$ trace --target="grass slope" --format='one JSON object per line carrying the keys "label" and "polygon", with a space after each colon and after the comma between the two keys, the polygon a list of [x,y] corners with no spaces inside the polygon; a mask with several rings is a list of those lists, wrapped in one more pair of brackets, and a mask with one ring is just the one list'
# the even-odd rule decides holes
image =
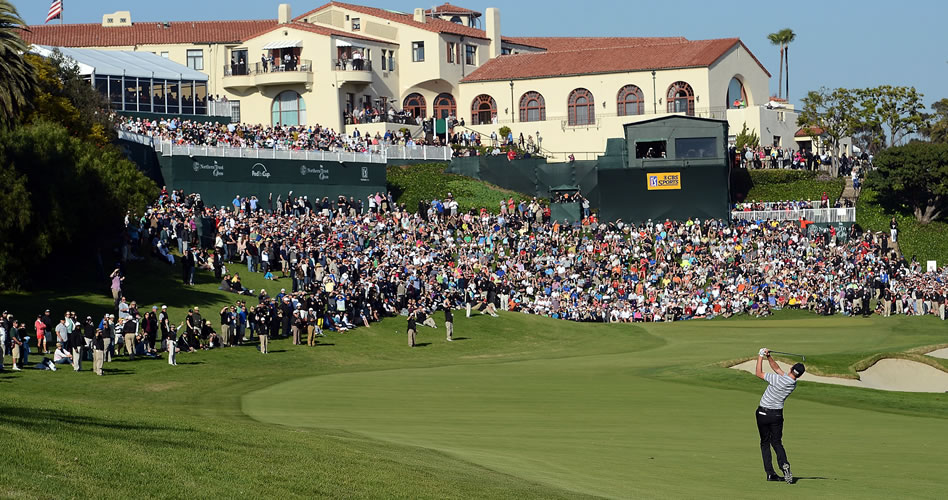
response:
{"label": "grass slope", "polygon": [[409,210],[415,211],[420,200],[429,202],[433,199],[444,199],[449,191],[458,202],[460,212],[485,207],[495,213],[499,211],[499,201],[512,198],[516,200],[529,199],[527,195],[503,189],[485,182],[459,175],[445,173],[446,166],[442,164],[423,164],[387,168],[388,187],[396,195],[396,202],[405,204]]}
{"label": "grass slope", "polygon": [[746,197],[746,201],[820,200],[824,192],[834,201],[839,198],[845,186],[845,180],[841,178],[820,177],[817,172],[794,170],[749,170],[753,184]]}
{"label": "grass slope", "polygon": [[[762,345],[807,354],[809,368],[826,373],[849,373],[852,365],[879,352],[896,352],[944,342],[944,324],[929,318],[851,319],[785,314],[779,319],[636,325],[576,324],[514,314],[468,318],[457,317],[457,342],[445,343],[442,330],[420,330],[421,348],[407,349],[403,319],[393,319],[345,335],[331,334],[322,347],[305,348],[274,341],[271,356],[262,356],[252,346],[180,356],[177,369],[155,360],[114,361],[106,378],[72,371],[0,373],[0,431],[5,437],[5,456],[16,457],[17,467],[0,468],[0,497],[250,497],[520,498],[758,496],[763,488],[789,493],[787,485],[762,483],[752,411],[764,386],[752,376],[720,367],[720,361],[745,358]],[[939,497],[948,483],[940,470],[947,441],[948,399],[945,395],[893,393],[802,383],[788,405],[786,442],[797,476],[804,478],[791,491],[801,497]],[[198,302],[207,316],[236,296],[219,293],[209,281],[186,291],[174,283],[175,274],[155,263],[134,266],[128,285],[141,304],[166,299],[179,321],[184,307]],[[0,295],[0,303],[23,316],[48,304],[96,307],[109,305],[105,296],[68,294]],[[247,276],[249,287],[260,288],[258,276]]]}
{"label": "grass slope", "polygon": [[921,262],[928,260],[937,260],[939,267],[948,264],[948,222],[942,221],[936,221],[926,225],[920,223],[910,214],[888,212],[876,202],[876,192],[870,188],[863,188],[857,203],[857,221],[860,226],[875,231],[889,232],[889,224],[892,217],[896,218],[899,225],[899,243],[901,251],[907,260],[911,260],[914,255]]}

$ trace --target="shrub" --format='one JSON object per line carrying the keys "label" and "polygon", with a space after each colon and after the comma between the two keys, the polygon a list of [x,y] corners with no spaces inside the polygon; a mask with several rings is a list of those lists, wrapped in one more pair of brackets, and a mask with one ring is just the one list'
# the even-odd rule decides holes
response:
{"label": "shrub", "polygon": [[449,191],[458,202],[460,212],[483,207],[494,213],[499,212],[499,202],[512,197],[516,200],[529,199],[526,195],[509,191],[487,183],[459,175],[445,173],[446,166],[442,164],[420,164],[388,168],[388,188],[393,194],[397,203],[404,203],[408,211],[416,211],[420,200],[429,202],[433,199],[444,199]]}

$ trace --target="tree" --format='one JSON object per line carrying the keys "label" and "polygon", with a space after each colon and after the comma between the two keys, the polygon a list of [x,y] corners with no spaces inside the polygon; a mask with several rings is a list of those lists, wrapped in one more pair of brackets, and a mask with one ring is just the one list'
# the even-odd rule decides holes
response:
{"label": "tree", "polygon": [[738,152],[743,151],[745,145],[746,146],[755,149],[759,147],[759,137],[755,130],[748,131],[748,128],[746,122],[744,122],[742,130],[735,138],[735,147]]}
{"label": "tree", "polygon": [[807,128],[811,137],[815,140],[819,137],[826,137],[829,141],[832,148],[832,174],[836,176],[838,163],[836,158],[841,140],[846,137],[851,136],[860,123],[859,113],[856,95],[848,89],[839,88],[831,90],[824,87],[817,91],[811,91],[801,100],[803,105],[798,117],[798,125]]}
{"label": "tree", "polygon": [[65,266],[87,258],[114,242],[124,229],[123,218],[127,211],[138,214],[158,195],[158,187],[112,145],[103,146],[74,137],[59,123],[39,122],[34,124],[17,126],[0,134],[0,181],[5,186],[0,192],[0,277],[0,284],[7,287],[27,283],[37,270]]}
{"label": "tree", "polygon": [[779,48],[780,56],[780,61],[778,83],[778,97],[783,98],[784,75],[786,74],[786,79],[787,99],[789,99],[789,63],[788,56],[789,44],[795,40],[796,35],[792,29],[788,28],[784,28],[774,33],[769,34],[767,37],[771,44]]}
{"label": "tree", "polygon": [[75,63],[64,56],[56,49],[49,58],[31,54],[26,58],[35,69],[37,83],[34,99],[34,107],[23,117],[23,122],[28,123],[47,121],[62,124],[72,136],[91,141],[101,146],[108,144],[114,139],[114,124],[109,113],[107,99],[82,78]]}
{"label": "tree", "polygon": [[920,130],[920,134],[932,142],[937,143],[948,143],[948,98],[944,98],[932,104],[933,113],[926,115],[926,122]]}
{"label": "tree", "polygon": [[778,32],[780,37],[783,42],[783,47],[784,55],[783,59],[785,66],[786,99],[789,101],[790,97],[789,90],[789,45],[795,41],[796,35],[792,29],[788,28],[784,28]]}
{"label": "tree", "polygon": [[878,169],[868,178],[868,184],[880,194],[880,200],[890,208],[898,210],[910,209],[918,221],[924,224],[931,222],[945,215],[948,208],[948,144],[937,144],[922,142],[913,142],[907,145],[889,148],[879,154],[875,159],[874,164]]}
{"label": "tree", "polygon": [[[860,128],[882,132],[888,131],[888,147],[897,146],[906,136],[919,132],[925,125],[926,117],[923,112],[924,106],[922,102],[923,94],[918,93],[914,87],[882,85],[878,87],[853,91],[859,96],[861,109],[859,115],[862,122]],[[881,138],[882,145],[886,144],[884,134]]]}
{"label": "tree", "polygon": [[0,128],[9,126],[14,123],[21,112],[30,107],[32,94],[35,84],[34,70],[24,56],[27,52],[28,46],[20,36],[20,31],[27,28],[24,22],[19,16],[14,6],[8,0],[0,0],[0,75],[4,75],[0,79]]}
{"label": "tree", "polygon": [[784,60],[784,47],[780,32],[770,33],[767,38],[773,46],[779,47],[780,59],[779,69],[780,73],[778,79],[778,97],[782,99]]}

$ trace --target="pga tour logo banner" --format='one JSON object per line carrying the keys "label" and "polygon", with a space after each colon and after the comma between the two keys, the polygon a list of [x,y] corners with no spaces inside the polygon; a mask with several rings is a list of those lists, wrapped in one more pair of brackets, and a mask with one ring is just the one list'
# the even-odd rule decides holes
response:
{"label": "pga tour logo banner", "polygon": [[680,172],[664,172],[662,173],[647,173],[647,190],[681,190],[681,177]]}

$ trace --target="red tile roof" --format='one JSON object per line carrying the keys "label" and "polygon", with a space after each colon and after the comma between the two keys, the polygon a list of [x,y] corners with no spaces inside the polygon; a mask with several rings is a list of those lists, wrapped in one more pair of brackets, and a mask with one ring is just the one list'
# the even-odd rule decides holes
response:
{"label": "red tile roof", "polygon": [[446,2],[443,4],[432,9],[426,9],[426,14],[451,15],[449,14],[472,15],[478,18],[481,14],[480,12],[465,8],[456,6]]}
{"label": "red tile roof", "polygon": [[707,67],[717,61],[737,44],[744,45],[738,38],[689,41],[683,39],[666,42],[648,43],[644,42],[627,46],[607,46],[595,48],[582,48],[576,50],[500,56],[489,61],[463,79],[462,82],[471,82],[537,78],[678,68]]}
{"label": "red tile roof", "polygon": [[276,26],[277,20],[263,20],[202,21],[198,22],[184,21],[171,22],[167,29],[161,22],[143,22],[124,27],[104,27],[100,24],[57,24],[30,26],[29,30],[22,33],[23,38],[31,44],[70,47],[92,47],[131,46],[147,44],[219,43],[224,42],[240,42],[252,34]]}
{"label": "red tile roof", "polygon": [[801,128],[795,133],[795,137],[817,137],[822,136],[825,132],[823,128],[816,126],[806,127]]}
{"label": "red tile roof", "polygon": [[487,39],[485,31],[439,19],[428,17],[425,23],[415,22],[413,15],[394,11],[333,1],[294,18],[294,22],[310,16],[332,6],[365,14],[421,29],[433,32],[461,35],[472,38]]}
{"label": "red tile roof", "polygon": [[392,45],[398,45],[397,43],[387,40],[374,38],[349,32],[337,30],[313,24],[294,21],[288,24],[279,24],[259,32],[247,36],[243,41],[258,37],[267,33],[281,29],[288,28],[297,29],[327,36],[347,37],[346,38],[384,43]]}
{"label": "red tile roof", "polygon": [[568,51],[580,48],[602,48],[627,47],[660,43],[679,43],[688,41],[683,37],[504,37],[504,41],[515,44],[541,48],[551,51]]}

